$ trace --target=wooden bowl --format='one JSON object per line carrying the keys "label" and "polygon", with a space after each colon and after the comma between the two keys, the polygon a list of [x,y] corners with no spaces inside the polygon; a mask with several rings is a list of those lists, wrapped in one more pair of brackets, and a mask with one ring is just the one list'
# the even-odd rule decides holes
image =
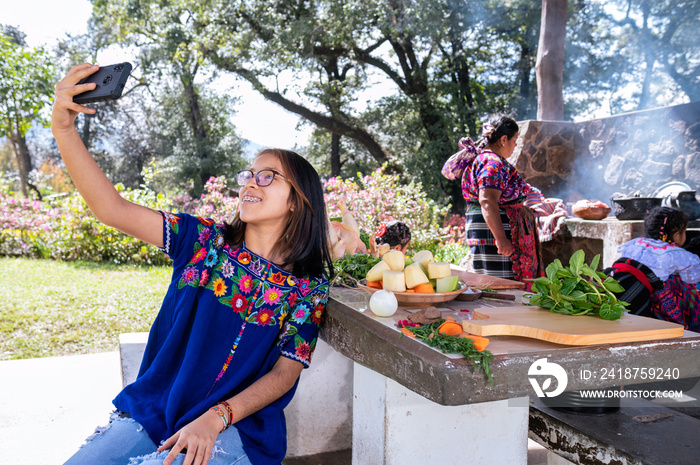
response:
{"label": "wooden bowl", "polygon": [[601,220],[607,217],[611,211],[611,208],[607,206],[583,206],[575,204],[572,207],[572,213],[577,217],[588,220]]}
{"label": "wooden bowl", "polygon": [[[394,292],[395,295],[399,304],[406,307],[427,307],[436,303],[442,303],[454,300],[460,294],[467,290],[468,286],[460,279],[460,288],[454,291],[446,293],[416,293]],[[369,287],[365,285],[365,280],[359,280],[358,287],[373,293],[381,289]]]}

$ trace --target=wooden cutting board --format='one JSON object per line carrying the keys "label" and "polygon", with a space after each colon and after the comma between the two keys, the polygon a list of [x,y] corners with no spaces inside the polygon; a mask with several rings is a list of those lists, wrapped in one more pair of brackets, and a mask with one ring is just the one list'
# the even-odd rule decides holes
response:
{"label": "wooden cutting board", "polygon": [[483,290],[488,288],[493,289],[522,289],[525,287],[525,283],[518,281],[485,275],[466,271],[467,270],[452,266],[452,274],[458,275],[460,279],[464,281],[469,287],[475,288]]}
{"label": "wooden cutting board", "polygon": [[684,332],[683,326],[665,321],[624,313],[619,320],[608,321],[594,316],[577,316],[556,314],[542,309],[521,305],[507,307],[493,308],[481,307],[474,310],[474,320],[464,320],[462,324],[465,332],[483,336],[493,336],[504,335],[528,337],[566,345],[587,345],[617,343],[674,338],[683,336]]}

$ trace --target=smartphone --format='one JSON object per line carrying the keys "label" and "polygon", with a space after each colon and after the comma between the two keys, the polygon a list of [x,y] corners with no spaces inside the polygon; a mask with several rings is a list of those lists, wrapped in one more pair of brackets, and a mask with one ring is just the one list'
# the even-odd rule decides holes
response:
{"label": "smartphone", "polygon": [[116,64],[101,67],[95,73],[79,81],[78,84],[88,83],[93,82],[97,84],[94,89],[78,94],[73,97],[73,101],[80,104],[119,99],[132,69],[132,65],[127,62]]}

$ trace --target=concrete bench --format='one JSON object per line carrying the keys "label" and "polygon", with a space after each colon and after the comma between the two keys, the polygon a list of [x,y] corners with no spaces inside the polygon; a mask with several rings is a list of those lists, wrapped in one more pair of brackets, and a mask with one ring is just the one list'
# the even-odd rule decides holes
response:
{"label": "concrete bench", "polygon": [[531,403],[529,415],[529,437],[548,449],[548,465],[568,465],[572,464],[603,465],[693,465],[700,463],[700,442],[697,437],[700,432],[700,419],[643,399],[620,399],[620,408],[618,412],[601,415],[586,415],[565,412],[548,407],[535,397]]}
{"label": "concrete bench", "polygon": [[[353,363],[335,351],[323,341],[318,339],[311,366],[302,372],[295,396],[285,410],[288,438],[287,457],[298,457],[351,449],[352,443]],[[136,379],[147,340],[148,333],[125,333],[120,335],[120,350],[123,385],[127,385]]]}

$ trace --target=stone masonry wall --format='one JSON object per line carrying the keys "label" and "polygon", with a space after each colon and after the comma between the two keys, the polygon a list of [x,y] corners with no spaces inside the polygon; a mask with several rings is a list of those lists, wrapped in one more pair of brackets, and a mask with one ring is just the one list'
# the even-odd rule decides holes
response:
{"label": "stone masonry wall", "polygon": [[[671,181],[682,181],[700,192],[700,102],[624,114],[582,122],[526,121],[519,123],[521,136],[515,151],[510,160],[529,183],[541,189],[546,197],[560,198],[569,204],[581,199],[600,200],[610,205],[610,198],[613,193],[651,195],[660,186]],[[567,263],[570,256],[578,249],[584,250],[588,259],[603,252],[602,240],[574,238],[564,229],[562,234],[543,244],[543,260],[545,265],[557,258]]]}
{"label": "stone masonry wall", "polygon": [[656,188],[670,181],[681,181],[700,191],[700,101],[686,104],[623,114],[605,118],[581,122],[525,121],[521,123],[521,136],[511,160],[526,180],[543,191],[545,196],[560,198],[572,202],[582,198],[603,200],[607,204],[612,193],[651,195]]}

